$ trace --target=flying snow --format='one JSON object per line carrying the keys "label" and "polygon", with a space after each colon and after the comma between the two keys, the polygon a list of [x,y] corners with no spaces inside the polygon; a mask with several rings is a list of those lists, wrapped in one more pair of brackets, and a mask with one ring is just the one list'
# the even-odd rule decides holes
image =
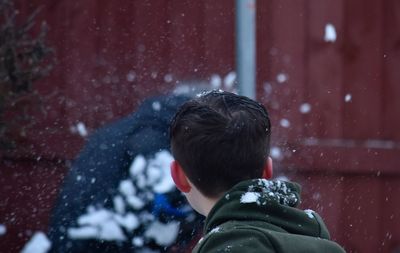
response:
{"label": "flying snow", "polygon": [[179,222],[171,222],[167,224],[164,224],[156,221],[152,223],[145,233],[145,237],[154,239],[158,245],[164,246],[168,246],[172,244],[175,240],[178,234],[179,228]]}
{"label": "flying snow", "polygon": [[222,84],[222,80],[220,76],[216,74],[214,74],[211,76],[210,83],[212,89],[216,89],[220,88]]}
{"label": "flying snow", "polygon": [[21,252],[22,253],[45,253],[49,251],[51,247],[51,243],[50,241],[44,233],[40,231],[36,232],[35,232],[31,239],[28,242],[23,248]]}
{"label": "flying snow", "polygon": [[[154,239],[159,246],[169,246],[174,242],[178,234],[180,223],[176,222],[163,223],[149,211],[143,208],[154,199],[155,194],[163,194],[173,191],[175,188],[170,172],[169,167],[173,159],[171,154],[167,150],[162,150],[147,160],[142,154],[135,157],[129,169],[129,176],[120,181],[117,192],[113,198],[113,204],[111,208],[94,205],[87,207],[87,211],[77,218],[77,227],[69,227],[67,230],[68,237],[75,240],[90,239],[112,241],[125,241],[129,240],[135,247],[143,247],[147,239]],[[148,228],[143,235],[139,237],[134,234],[142,227]]]}
{"label": "flying snow", "polygon": [[161,103],[158,101],[154,101],[152,104],[152,106],[153,110],[158,111],[160,111],[161,107]]}
{"label": "flying snow", "polygon": [[335,42],[337,37],[336,31],[334,26],[332,24],[328,23],[328,25],[327,23],[325,27],[325,31],[324,40],[327,42]]}
{"label": "flying snow", "polygon": [[310,112],[311,110],[311,105],[308,103],[304,103],[299,107],[299,111],[303,114],[306,114]]}
{"label": "flying snow", "polygon": [[284,118],[280,120],[280,125],[285,128],[286,128],[290,127],[290,121]]}
{"label": "flying snow", "polygon": [[275,159],[282,159],[282,152],[280,148],[278,147],[272,147],[270,153],[271,157]]}
{"label": "flying snow", "polygon": [[129,71],[127,75],[126,74],[126,79],[128,82],[132,82],[134,81],[136,77],[136,73],[133,71]]}
{"label": "flying snow", "polygon": [[235,80],[236,80],[236,73],[233,71],[230,72],[225,76],[223,81],[224,85],[224,88],[228,90],[231,90],[233,88]]}
{"label": "flying snow", "polygon": [[346,94],[344,99],[346,103],[347,102],[350,102],[352,99],[352,95],[350,94]]}
{"label": "flying snow", "polygon": [[279,83],[283,83],[287,81],[288,79],[288,75],[283,73],[279,73],[276,77],[277,82]]}
{"label": "flying snow", "polygon": [[6,230],[6,226],[2,224],[0,224],[0,236],[1,236],[5,234],[6,234],[7,228]]}

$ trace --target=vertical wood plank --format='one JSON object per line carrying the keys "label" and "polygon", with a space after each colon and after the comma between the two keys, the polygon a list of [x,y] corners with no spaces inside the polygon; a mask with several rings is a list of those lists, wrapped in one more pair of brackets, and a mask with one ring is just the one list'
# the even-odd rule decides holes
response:
{"label": "vertical wood plank", "polygon": [[347,94],[351,94],[351,100],[344,104],[344,116],[343,129],[345,138],[361,139],[374,138],[380,138],[382,130],[381,128],[382,112],[382,54],[382,25],[383,5],[384,1],[366,0],[356,0],[354,1],[345,1],[345,16],[346,20],[345,29],[345,43],[343,49],[345,59],[344,64],[344,90],[343,97]]}
{"label": "vertical wood plank", "polygon": [[204,46],[204,57],[201,63],[202,68],[204,71],[205,77],[208,78],[213,74],[225,75],[231,71],[235,71],[235,6],[235,1],[227,0],[218,1],[208,0],[204,0],[204,34],[203,40]]}
{"label": "vertical wood plank", "polygon": [[382,26],[383,32],[384,50],[381,59],[383,59],[384,75],[384,89],[383,100],[384,105],[383,114],[383,137],[386,139],[400,141],[400,101],[399,97],[400,91],[399,81],[400,83],[400,38],[400,2],[395,0],[389,0],[387,1],[383,1],[385,5],[384,8],[384,16],[383,14],[384,21]]}
{"label": "vertical wood plank", "polygon": [[343,181],[344,177],[342,175],[329,173],[330,174],[314,172],[308,173],[298,173],[296,178],[302,186],[302,201],[301,208],[306,209],[311,209],[317,212],[323,219],[329,230],[332,240],[336,241],[339,243],[343,242],[342,235],[343,231],[339,224],[339,220],[341,219],[342,201],[344,193],[343,189],[344,185]]}
{"label": "vertical wood plank", "polygon": [[339,225],[343,233],[343,241],[347,251],[350,252],[361,252],[370,253],[377,252],[380,243],[378,235],[383,218],[381,215],[381,208],[379,205],[381,202],[380,181],[376,176],[355,176],[347,175],[344,179],[344,190],[341,214],[341,218],[339,221]]}
{"label": "vertical wood plank", "polygon": [[[257,53],[259,67],[258,72],[257,81],[264,89],[258,96],[262,102],[268,105],[273,123],[274,142],[279,143],[285,143],[289,140],[295,140],[301,136],[302,130],[302,117],[298,110],[299,106],[303,99],[305,63],[305,31],[306,21],[304,17],[305,13],[305,1],[272,0],[268,2],[264,1],[257,2],[257,9],[270,8],[266,11],[262,11],[258,14],[257,35],[267,33],[257,40],[257,49],[264,54]],[[266,49],[263,48],[268,48],[268,54],[265,54]]]}
{"label": "vertical wood plank", "polygon": [[137,102],[149,95],[161,92],[164,89],[169,89],[164,86],[164,78],[167,71],[170,59],[169,56],[170,45],[169,36],[170,23],[168,22],[169,18],[169,1],[153,1],[148,0],[144,1],[134,1],[135,9],[135,37],[136,39],[134,53],[134,67],[136,74],[136,84],[135,91],[140,99]]}
{"label": "vertical wood plank", "polygon": [[204,32],[203,28],[204,16],[204,5],[203,1],[187,1],[173,0],[168,7],[169,16],[168,20],[168,24],[170,31],[170,35],[169,39],[170,45],[169,62],[168,66],[169,72],[177,81],[196,79],[204,73],[204,42],[203,38]]}
{"label": "vertical wood plank", "polygon": [[[306,94],[304,102],[311,106],[311,112],[303,115],[305,122],[305,134],[308,137],[325,138],[340,138],[342,135],[342,109],[343,61],[340,49],[343,39],[343,23],[344,19],[343,8],[343,1],[334,1],[336,0],[324,1],[313,0],[307,2],[308,14],[308,21],[307,68]],[[325,41],[325,26],[333,25],[336,32],[336,41]]]}
{"label": "vertical wood plank", "polygon": [[400,205],[398,200],[400,191],[400,175],[393,177],[388,177],[386,176],[381,178],[382,183],[381,184],[382,189],[381,190],[380,202],[379,204],[381,208],[381,214],[382,220],[378,238],[379,240],[379,252],[386,252],[390,253],[400,249]]}

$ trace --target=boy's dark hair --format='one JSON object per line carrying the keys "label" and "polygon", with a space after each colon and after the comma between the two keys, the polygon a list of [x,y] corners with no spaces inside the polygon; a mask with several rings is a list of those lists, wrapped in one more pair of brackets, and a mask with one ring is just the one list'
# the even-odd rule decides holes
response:
{"label": "boy's dark hair", "polygon": [[261,177],[264,166],[269,153],[269,147],[271,128],[269,116],[264,106],[254,100],[228,92],[214,90],[203,94],[183,104],[175,115],[171,123],[170,132],[172,154],[181,166],[191,182],[207,197],[217,197],[222,193],[228,190],[240,181]]}

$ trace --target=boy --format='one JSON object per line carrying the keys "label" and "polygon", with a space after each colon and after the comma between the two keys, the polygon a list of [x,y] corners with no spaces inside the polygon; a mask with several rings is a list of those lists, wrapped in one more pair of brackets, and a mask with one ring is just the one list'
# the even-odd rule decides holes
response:
{"label": "boy", "polygon": [[184,194],[194,209],[206,217],[205,228],[205,235],[192,252],[235,252],[239,253],[256,252],[321,252],[328,253],[345,252],[340,246],[329,240],[329,232],[319,215],[311,211],[305,211],[295,208],[300,202],[300,186],[294,183],[278,181],[268,181],[272,176],[272,159],[268,156],[271,128],[267,110],[260,104],[248,98],[223,91],[211,91],[187,102],[182,105],[171,122],[170,133],[172,154],[175,160],[171,165],[171,174],[176,185]]}

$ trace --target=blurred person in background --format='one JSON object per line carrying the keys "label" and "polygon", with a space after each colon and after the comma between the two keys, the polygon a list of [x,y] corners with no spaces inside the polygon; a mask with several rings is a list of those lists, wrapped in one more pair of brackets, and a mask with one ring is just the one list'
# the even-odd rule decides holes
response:
{"label": "blurred person in background", "polygon": [[134,113],[101,128],[90,136],[87,143],[74,162],[70,171],[66,177],[57,202],[53,210],[48,234],[52,244],[51,252],[57,253],[74,252],[98,253],[115,252],[189,252],[196,241],[204,220],[193,211],[182,194],[176,189],[169,173],[169,166],[173,159],[170,153],[168,129],[170,121],[180,105],[207,85],[197,83],[197,85],[181,85],[171,94],[146,99]]}

